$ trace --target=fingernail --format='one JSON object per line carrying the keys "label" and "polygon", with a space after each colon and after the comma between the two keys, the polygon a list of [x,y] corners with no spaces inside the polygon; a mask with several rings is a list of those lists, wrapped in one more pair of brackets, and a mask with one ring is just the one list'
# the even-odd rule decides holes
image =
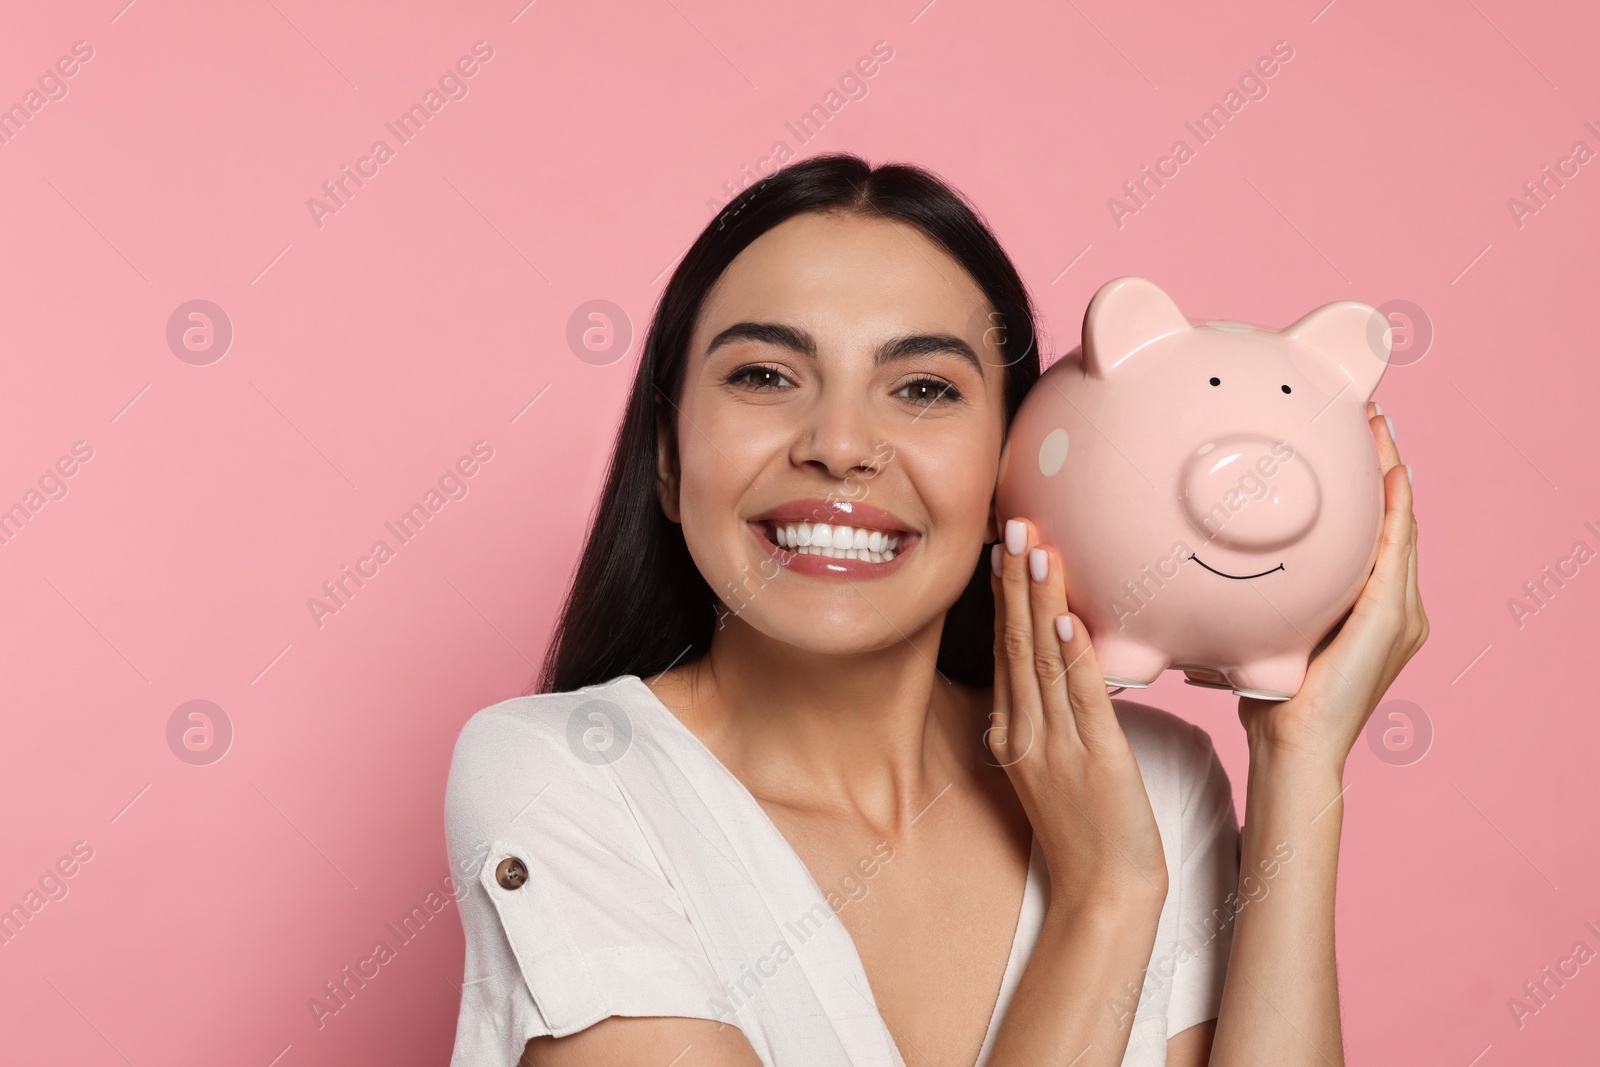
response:
{"label": "fingernail", "polygon": [[1062,642],[1071,642],[1073,635],[1073,625],[1071,617],[1066,614],[1062,614],[1055,617],[1055,624],[1058,635]]}
{"label": "fingernail", "polygon": [[1413,470],[1411,464],[1404,464],[1407,474],[1408,480],[1408,484],[1414,484]]}
{"label": "fingernail", "polygon": [[992,546],[991,553],[991,562],[994,575],[998,577],[1002,575],[1002,546],[997,542]]}
{"label": "fingernail", "polygon": [[1383,415],[1382,406],[1375,401],[1373,403],[1376,414]]}
{"label": "fingernail", "polygon": [[1029,552],[1029,567],[1032,578],[1036,582],[1044,582],[1048,574],[1048,555],[1042,548],[1036,547]]}
{"label": "fingernail", "polygon": [[1026,526],[1021,520],[1011,519],[1006,523],[1005,541],[1008,552],[1013,555],[1020,555],[1026,546]]}
{"label": "fingernail", "polygon": [[1397,440],[1395,433],[1394,426],[1389,416],[1384,415],[1385,420],[1388,425],[1388,429],[1392,440]]}

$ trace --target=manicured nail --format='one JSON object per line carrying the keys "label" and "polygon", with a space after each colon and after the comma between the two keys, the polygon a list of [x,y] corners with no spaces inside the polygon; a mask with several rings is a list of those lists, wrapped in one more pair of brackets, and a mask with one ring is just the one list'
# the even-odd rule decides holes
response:
{"label": "manicured nail", "polygon": [[1029,567],[1031,576],[1035,582],[1044,582],[1048,575],[1048,555],[1042,548],[1034,547],[1029,554]]}
{"label": "manicured nail", "polygon": [[1413,470],[1411,464],[1404,464],[1407,474],[1408,480],[1408,484],[1414,484]]}
{"label": "manicured nail", "polygon": [[994,575],[998,578],[1002,573],[1002,546],[997,542],[992,546],[991,553],[991,562]]}
{"label": "manicured nail", "polygon": [[1373,403],[1376,414],[1382,415],[1383,413],[1381,405],[1374,401]]}
{"label": "manicured nail", "polygon": [[1388,425],[1388,429],[1392,440],[1397,440],[1393,424],[1389,416],[1384,415],[1385,420]]}
{"label": "manicured nail", "polygon": [[1062,642],[1071,642],[1073,635],[1073,624],[1070,615],[1066,614],[1061,614],[1056,617],[1055,622],[1056,629],[1059,637]]}
{"label": "manicured nail", "polygon": [[1020,519],[1011,519],[1006,523],[1005,540],[1007,551],[1013,555],[1020,555],[1026,546],[1026,526]]}

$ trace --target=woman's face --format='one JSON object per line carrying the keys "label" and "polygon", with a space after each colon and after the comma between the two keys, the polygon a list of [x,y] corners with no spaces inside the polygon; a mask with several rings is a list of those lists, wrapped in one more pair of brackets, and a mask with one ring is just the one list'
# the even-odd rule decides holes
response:
{"label": "woman's face", "polygon": [[995,531],[991,508],[1002,444],[1004,365],[984,294],[961,266],[914,227],[885,219],[806,213],[773,227],[738,255],[709,293],[694,329],[676,421],[676,470],[671,440],[663,436],[660,493],[667,516],[682,524],[688,550],[726,610],[770,638],[812,651],[838,653],[874,650],[908,638],[938,619],[958,598]]}

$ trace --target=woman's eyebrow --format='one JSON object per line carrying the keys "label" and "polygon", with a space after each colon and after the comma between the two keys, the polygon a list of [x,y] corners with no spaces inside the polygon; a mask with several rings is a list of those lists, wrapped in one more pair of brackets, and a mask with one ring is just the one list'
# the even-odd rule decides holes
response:
{"label": "woman's eyebrow", "polygon": [[[741,341],[752,341],[784,348],[811,359],[816,359],[817,347],[814,339],[806,330],[780,323],[739,322],[719,332],[707,346],[707,357],[723,346]],[[984,373],[981,361],[968,343],[955,335],[937,333],[907,335],[891,339],[878,347],[874,362],[878,365],[916,356],[943,352],[954,355],[969,363],[980,376]]]}

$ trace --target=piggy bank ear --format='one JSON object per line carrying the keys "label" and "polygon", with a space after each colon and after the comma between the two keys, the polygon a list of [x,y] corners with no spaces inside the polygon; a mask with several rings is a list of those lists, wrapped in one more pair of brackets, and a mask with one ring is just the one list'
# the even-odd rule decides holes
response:
{"label": "piggy bank ear", "polygon": [[1312,375],[1333,393],[1346,389],[1362,404],[1372,396],[1388,364],[1391,352],[1392,336],[1388,321],[1374,307],[1355,301],[1342,301],[1329,304],[1312,311],[1285,329],[1283,334],[1312,352],[1322,373]]}
{"label": "piggy bank ear", "polygon": [[1084,372],[1094,377],[1105,378],[1140,348],[1170,334],[1191,328],[1190,323],[1167,294],[1152,282],[1138,277],[1126,276],[1109,281],[1097,291],[1086,310],[1083,327]]}

